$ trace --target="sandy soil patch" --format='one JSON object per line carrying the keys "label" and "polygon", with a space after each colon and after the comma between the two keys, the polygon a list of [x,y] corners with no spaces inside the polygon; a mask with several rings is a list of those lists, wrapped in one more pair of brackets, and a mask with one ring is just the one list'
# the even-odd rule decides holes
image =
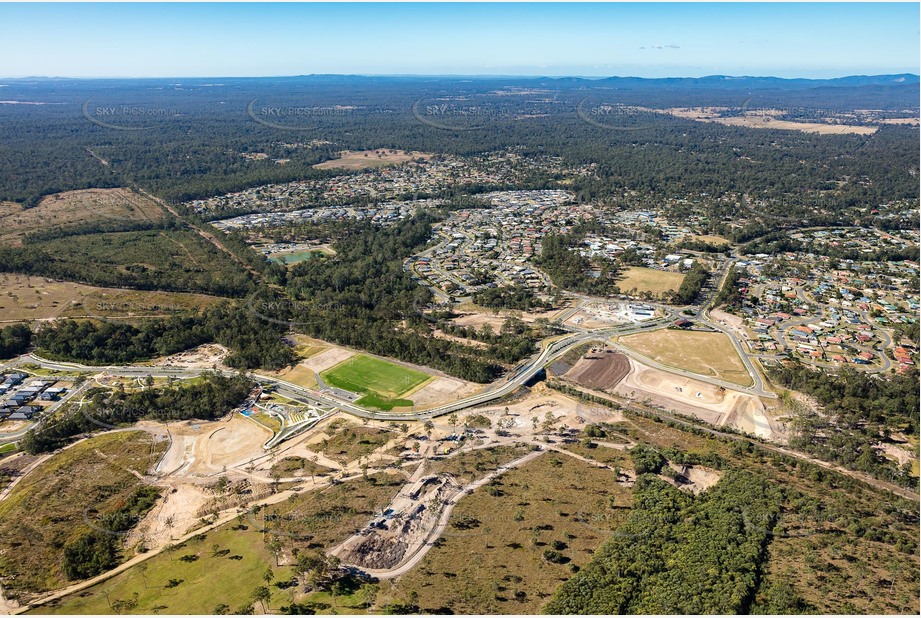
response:
{"label": "sandy soil patch", "polygon": [[19,430],[28,425],[30,421],[8,420],[0,422],[0,433],[10,433],[15,432]]}
{"label": "sandy soil patch", "polygon": [[457,317],[452,320],[454,323],[462,326],[473,327],[479,331],[484,325],[489,324],[494,331],[498,332],[504,324],[507,318],[501,315],[485,313],[472,313]]}
{"label": "sandy soil patch", "polygon": [[356,353],[342,348],[331,348],[314,355],[299,364],[317,373],[324,371],[356,355]]}
{"label": "sandy soil patch", "polygon": [[173,355],[161,358],[153,363],[157,366],[169,366],[181,368],[189,368],[206,369],[215,368],[221,365],[223,360],[228,355],[228,350],[224,347],[218,344],[204,344],[195,348]]}
{"label": "sandy soil patch", "polygon": [[214,496],[211,492],[197,485],[191,484],[182,484],[175,487],[166,487],[158,503],[131,532],[127,540],[128,547],[141,539],[149,549],[155,549],[165,545],[199,522],[198,512]]}
{"label": "sandy soil patch", "polygon": [[[159,476],[174,479],[184,477],[209,477],[231,468],[243,465],[253,459],[265,455],[261,445],[272,435],[269,431],[235,414],[230,421],[198,422],[191,421],[169,425],[169,432],[172,440],[171,445],[157,467],[156,472]],[[139,426],[164,430],[165,426],[159,423],[145,422]]]}
{"label": "sandy soil patch", "polygon": [[769,419],[765,407],[761,401],[753,397],[739,397],[732,411],[721,420],[721,425],[730,426],[750,434],[770,440],[780,439],[780,432],[776,431]]}
{"label": "sandy soil patch", "polygon": [[878,450],[886,457],[891,460],[896,461],[899,465],[903,465],[912,461],[917,458],[912,453],[896,444],[879,442],[875,447]]}
{"label": "sandy soil patch", "polygon": [[659,477],[678,488],[689,492],[696,495],[715,485],[721,478],[721,473],[715,470],[702,466],[682,465],[669,462],[668,466],[678,474],[674,478],[660,473]]}
{"label": "sandy soil patch", "polygon": [[718,309],[710,310],[710,316],[718,321],[716,322],[729,326],[737,331],[743,327],[743,322],[742,318]]}
{"label": "sandy soil patch", "polygon": [[191,473],[206,474],[220,472],[226,468],[238,466],[264,454],[262,444],[271,437],[272,433],[239,416],[235,415],[229,422],[222,422],[220,427],[215,428],[202,439],[196,441],[194,452],[196,461],[190,469]]}
{"label": "sandy soil patch", "polygon": [[616,387],[616,393],[637,399],[648,399],[653,403],[683,413],[693,415],[708,423],[717,424],[723,415],[729,413],[733,408],[736,398],[742,394],[734,392],[728,393],[719,387],[651,368],[630,359],[631,370],[623,381]]}
{"label": "sandy soil patch", "polygon": [[[507,417],[512,423],[510,431],[514,433],[525,433],[529,434],[534,432],[532,419],[536,416],[542,424],[548,413],[554,417],[556,423],[579,429],[587,423],[610,422],[618,422],[624,420],[623,415],[619,412],[603,406],[570,398],[552,391],[535,388],[533,392],[522,400],[507,406],[498,405],[476,408],[459,414],[459,426],[463,425],[465,420],[473,416],[482,415],[490,419],[495,426],[500,417],[505,416],[505,410],[509,409]],[[436,421],[445,422],[446,418],[442,417]]]}
{"label": "sandy soil patch", "polygon": [[473,383],[450,377],[437,376],[416,390],[401,395],[404,397],[411,397],[417,410],[422,406],[429,406],[454,401],[478,392],[483,387]]}
{"label": "sandy soil patch", "polygon": [[762,401],[757,397],[648,367],[630,358],[631,371],[613,392],[637,400],[648,400],[651,404],[692,416],[716,426],[730,426],[767,439],[783,442],[785,438],[784,426],[769,415]]}
{"label": "sandy soil patch", "polygon": [[567,325],[588,329],[597,329],[608,328],[615,324],[623,323],[622,321],[611,319],[606,320],[592,313],[586,309],[579,309],[563,322]]}

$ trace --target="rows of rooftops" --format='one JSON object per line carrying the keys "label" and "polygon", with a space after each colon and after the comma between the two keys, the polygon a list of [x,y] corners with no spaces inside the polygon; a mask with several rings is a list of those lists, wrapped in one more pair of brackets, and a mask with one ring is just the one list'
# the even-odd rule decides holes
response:
{"label": "rows of rooftops", "polygon": [[383,226],[391,225],[411,215],[418,210],[436,207],[444,202],[444,200],[427,199],[398,202],[387,202],[369,206],[354,206],[310,208],[291,211],[269,212],[249,214],[213,222],[214,226],[225,231],[237,229],[244,229],[266,227],[275,227],[294,224],[315,223],[351,220],[369,220],[374,223]]}
{"label": "rows of rooftops", "polygon": [[53,379],[30,379],[29,374],[12,372],[0,376],[0,421],[9,420],[29,420],[44,409],[41,405],[29,405],[34,402],[51,402],[56,401],[67,391],[66,387],[54,387],[57,381]]}
{"label": "rows of rooftops", "polygon": [[336,175],[329,177],[258,186],[219,196],[187,202],[186,206],[205,216],[235,211],[283,211],[309,208],[430,196],[474,186],[506,187],[520,184],[536,172],[568,177],[591,174],[592,166],[564,166],[559,158],[544,156],[525,156],[513,151],[502,151],[482,155],[463,157],[444,155],[422,160],[413,160],[398,165]]}
{"label": "rows of rooftops", "polygon": [[915,343],[896,337],[895,326],[917,322],[919,309],[918,264],[904,261],[870,261],[836,260],[821,256],[786,253],[774,256],[762,255],[738,263],[744,274],[738,281],[741,306],[738,312],[752,332],[751,352],[765,354],[792,354],[819,365],[835,367],[848,364],[875,369],[890,367],[900,371],[910,370],[918,360]]}
{"label": "rows of rooftops", "polygon": [[426,284],[451,293],[469,294],[485,288],[506,285],[519,285],[539,289],[550,285],[550,279],[527,261],[539,254],[541,238],[548,233],[567,233],[576,222],[596,215],[594,206],[577,203],[575,193],[563,190],[518,190],[492,192],[478,196],[489,208],[464,209],[456,211],[435,229],[435,239],[441,242],[415,259],[414,268]]}

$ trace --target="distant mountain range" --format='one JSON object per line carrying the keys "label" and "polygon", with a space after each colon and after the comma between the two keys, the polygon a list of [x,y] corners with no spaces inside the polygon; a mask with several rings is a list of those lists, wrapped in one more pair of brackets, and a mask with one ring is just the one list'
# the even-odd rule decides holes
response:
{"label": "distant mountain range", "polygon": [[451,82],[501,81],[507,83],[547,84],[581,86],[601,85],[622,88],[647,88],[651,87],[725,89],[793,89],[831,87],[890,86],[918,85],[921,81],[919,75],[908,73],[877,75],[855,75],[830,79],[784,78],[768,76],[741,76],[713,75],[696,78],[689,77],[652,78],[615,76],[604,78],[571,77],[509,76],[415,75],[371,75],[315,74],[294,76],[256,77],[114,78],[88,78],[28,77],[2,80],[8,82],[81,82],[94,81],[127,82],[137,81],[197,84],[208,82],[221,84],[259,81],[272,82],[306,82],[340,84],[372,81],[413,82],[417,81],[434,82],[440,81]]}

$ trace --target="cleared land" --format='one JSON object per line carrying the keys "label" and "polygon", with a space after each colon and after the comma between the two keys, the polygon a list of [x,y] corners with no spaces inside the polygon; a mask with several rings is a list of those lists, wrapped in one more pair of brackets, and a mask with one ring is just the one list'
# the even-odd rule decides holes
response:
{"label": "cleared land", "polygon": [[0,323],[66,317],[132,318],[137,317],[162,317],[192,312],[217,302],[217,298],[200,294],[176,292],[142,291],[99,287],[55,280],[44,277],[13,273],[0,273]]}
{"label": "cleared land", "polygon": [[416,406],[428,406],[450,401],[454,401],[473,394],[479,390],[481,386],[473,383],[450,377],[437,376],[432,380],[426,383],[420,388],[410,393]]}
{"label": "cleared land", "polygon": [[164,218],[165,214],[162,208],[153,201],[124,188],[110,189],[92,189],[72,191],[50,195],[44,198],[34,208],[24,209],[19,205],[9,202],[0,203],[0,243],[21,245],[24,237],[35,233],[77,229],[90,225],[98,225],[104,227],[129,223],[153,222]]}
{"label": "cleared land", "polygon": [[652,332],[626,336],[620,339],[620,343],[648,357],[665,365],[747,386],[751,385],[751,379],[746,369],[727,336],[721,333],[665,329]]}
{"label": "cleared land", "polygon": [[322,373],[321,376],[324,382],[341,389],[368,395],[378,395],[388,398],[397,397],[428,380],[431,376],[422,372],[366,355],[360,354],[349,359]]}
{"label": "cleared land", "polygon": [[730,244],[732,243],[729,240],[720,236],[712,235],[692,235],[691,238],[698,241],[704,242],[715,245]]}
{"label": "cleared land", "polygon": [[382,167],[401,164],[414,159],[429,159],[432,155],[420,152],[411,152],[399,150],[392,150],[381,149],[377,150],[355,151],[342,151],[337,159],[323,162],[312,166],[318,169],[340,169],[355,170]]}
{"label": "cleared land", "polygon": [[90,522],[100,515],[113,512],[144,482],[137,476],[146,474],[166,449],[166,444],[142,432],[119,432],[104,435],[78,443],[41,464],[23,478],[0,504],[0,571],[6,596],[25,596],[59,587],[68,583],[62,568],[63,547],[92,530]]}
{"label": "cleared land", "polygon": [[483,313],[473,313],[457,317],[452,320],[455,324],[462,326],[473,326],[476,330],[480,330],[488,323],[494,332],[498,332],[508,319],[505,316],[492,313]]}
{"label": "cleared land", "polygon": [[715,122],[729,126],[739,126],[749,128],[792,130],[825,135],[850,134],[871,135],[879,129],[875,126],[864,126],[841,124],[833,124],[831,119],[827,122],[806,122],[779,120],[773,116],[782,114],[781,110],[768,110],[750,111],[741,116],[721,116],[730,108],[710,107],[701,108],[671,108],[663,111],[673,116],[703,122]]}
{"label": "cleared land", "polygon": [[355,352],[341,348],[331,348],[312,355],[308,358],[299,364],[317,373],[322,372],[333,367],[354,356]]}
{"label": "cleared land", "polygon": [[[272,436],[270,432],[235,414],[229,421],[216,421],[212,422],[190,421],[169,424],[168,428],[172,441],[168,450],[158,466],[158,473],[175,477],[207,476],[244,463],[263,454],[262,444]],[[139,424],[149,430],[166,432],[166,426],[160,423],[145,421]]]}
{"label": "cleared land", "polygon": [[674,291],[679,288],[684,278],[684,274],[673,272],[663,271],[642,267],[631,267],[623,270],[617,285],[623,293],[629,293],[635,289],[638,293],[647,292],[657,295],[670,291]]}
{"label": "cleared land", "polygon": [[[632,499],[630,488],[613,482],[613,471],[586,464],[564,454],[549,452],[517,469],[507,472],[458,502],[445,533],[417,567],[392,584],[383,584],[379,603],[405,602],[410,591],[417,592],[422,613],[471,613],[536,614],[561,581],[571,576],[571,565],[582,566],[590,560],[592,552],[608,537],[611,530],[628,516]],[[548,550],[558,551],[561,556],[558,563],[546,560],[544,552]],[[619,452],[621,468],[631,469],[629,457]]]}
{"label": "cleared land", "polygon": [[583,357],[564,377],[590,388],[607,389],[615,387],[627,374],[630,369],[629,359],[624,354],[603,352],[601,353],[590,353]]}
{"label": "cleared land", "polygon": [[330,458],[343,464],[367,456],[397,436],[395,433],[380,429],[357,426],[343,420],[336,420],[326,428],[327,438],[323,439],[317,446],[317,450]]}

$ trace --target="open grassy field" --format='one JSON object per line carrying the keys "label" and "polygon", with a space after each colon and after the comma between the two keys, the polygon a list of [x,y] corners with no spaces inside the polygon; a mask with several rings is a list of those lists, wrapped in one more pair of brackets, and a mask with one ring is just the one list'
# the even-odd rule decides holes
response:
{"label": "open grassy field", "polygon": [[617,285],[623,293],[630,293],[634,288],[638,292],[647,292],[657,295],[670,291],[678,290],[684,278],[683,274],[679,273],[663,271],[642,267],[631,267],[622,271]]}
{"label": "open grassy field", "polygon": [[0,243],[15,245],[20,245],[25,237],[33,233],[76,229],[88,225],[96,225],[106,228],[122,226],[128,223],[151,222],[163,219],[166,213],[152,200],[124,188],[109,189],[91,189],[65,192],[47,196],[33,208],[23,209],[17,204],[6,202],[0,204]]}
{"label": "open grassy field", "polygon": [[287,265],[294,264],[324,256],[324,252],[314,249],[314,250],[290,252],[277,254],[270,258],[270,261]]}
{"label": "open grassy field", "polygon": [[747,386],[751,384],[751,379],[746,369],[727,336],[721,333],[672,330],[666,329],[652,332],[626,336],[621,338],[618,342],[665,365]]}
{"label": "open grassy field", "polygon": [[[460,500],[452,514],[446,533],[417,567],[392,584],[383,583],[378,604],[405,603],[411,590],[417,592],[422,613],[517,614],[537,614],[547,598],[561,582],[571,576],[573,568],[588,563],[592,552],[609,536],[609,532],[630,513],[631,489],[613,482],[613,471],[590,466],[560,453],[548,452],[520,468],[512,470]],[[558,563],[544,558],[544,552],[555,548],[563,557]],[[629,457],[623,456],[623,469],[630,469]]]}
{"label": "open grassy field", "polygon": [[701,235],[693,235],[689,238],[699,241],[704,242],[715,245],[727,245],[732,243],[729,240],[721,236],[713,235]]}
{"label": "open grassy field", "polygon": [[271,474],[285,477],[299,476],[304,477],[315,475],[322,476],[331,473],[332,469],[299,456],[290,456],[282,459],[273,465],[271,469]]}
{"label": "open grassy field", "polygon": [[426,472],[434,474],[443,473],[450,474],[461,481],[467,483],[471,482],[504,465],[527,454],[531,448],[527,446],[518,446],[501,445],[461,452],[454,456],[440,460],[430,462]]}
{"label": "open grassy field", "polygon": [[[145,562],[143,567],[136,566],[106,582],[37,609],[34,613],[51,614],[114,614],[109,602],[131,600],[137,595],[136,613],[211,614],[221,604],[229,605],[230,611],[237,611],[250,603],[253,590],[264,583],[263,576],[267,568],[272,568],[276,581],[283,581],[291,577],[292,567],[276,567],[275,562],[258,529],[245,520],[240,524],[230,524],[176,546],[175,551],[163,553]],[[271,586],[272,598],[268,606],[274,608],[289,603],[293,591]],[[195,559],[180,559],[190,555]]]}
{"label": "open grassy field", "polygon": [[63,586],[67,583],[61,564],[64,546],[91,530],[91,508],[103,514],[112,512],[143,483],[131,472],[146,473],[166,451],[166,442],[154,443],[148,434],[141,432],[120,432],[103,435],[84,441],[56,455],[26,476],[0,504],[0,570],[6,595],[26,595]]}
{"label": "open grassy field", "polygon": [[359,426],[342,420],[335,420],[326,428],[330,437],[319,444],[319,450],[332,459],[345,463],[353,461],[360,457],[368,455],[394,438],[398,434],[380,429]]}
{"label": "open grassy field", "polygon": [[376,168],[395,165],[419,158],[425,159],[430,158],[430,154],[397,150],[377,149],[379,150],[353,151],[343,151],[338,158],[320,163],[313,166],[318,169],[340,169],[355,170]]}
{"label": "open grassy field", "polygon": [[[286,564],[291,560],[293,547],[302,550],[322,548],[329,549],[368,522],[378,509],[389,503],[403,481],[391,475],[378,474],[294,496],[282,502],[239,517],[234,521],[184,543],[171,552],[165,552],[107,581],[67,597],[52,605],[43,606],[38,613],[73,614],[112,614],[106,594],[110,600],[131,600],[137,593],[136,613],[212,614],[221,603],[237,613],[251,602],[254,588],[265,584],[263,576],[268,567],[273,571],[273,583],[269,586],[272,596],[267,608],[276,612],[279,608],[303,597],[296,587],[278,587],[291,579],[295,570],[290,566],[278,566],[269,546],[276,538],[281,544],[280,562]],[[313,594],[308,597],[311,602],[322,602],[322,594]],[[350,598],[337,599],[340,605],[349,606]],[[169,587],[170,580],[178,581],[177,585]],[[257,601],[256,610],[262,611]]]}
{"label": "open grassy field", "polygon": [[20,258],[30,265],[29,273],[101,286],[112,286],[187,292],[202,292],[221,296],[242,295],[252,287],[251,275],[212,244],[189,229],[119,232],[80,235],[26,244],[20,251]]}
{"label": "open grassy field", "polygon": [[428,380],[432,377],[419,371],[363,354],[358,354],[321,373],[323,381],[338,388],[367,395],[378,395],[388,398],[395,398]]}
{"label": "open grassy field", "polygon": [[218,302],[218,298],[201,294],[120,289],[99,287],[15,273],[0,273],[0,323],[63,317],[91,317],[110,318],[155,317],[176,315],[195,311]]}

